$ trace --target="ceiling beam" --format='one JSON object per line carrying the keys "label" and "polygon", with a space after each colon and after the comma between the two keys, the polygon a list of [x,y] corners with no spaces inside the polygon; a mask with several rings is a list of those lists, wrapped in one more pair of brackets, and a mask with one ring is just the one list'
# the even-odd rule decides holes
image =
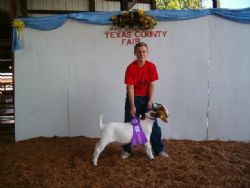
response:
{"label": "ceiling beam", "polygon": [[70,10],[38,10],[40,9],[32,10],[28,9],[27,12],[29,14],[68,14],[73,13],[84,12],[88,12],[86,11],[82,11],[76,10],[78,11]]}

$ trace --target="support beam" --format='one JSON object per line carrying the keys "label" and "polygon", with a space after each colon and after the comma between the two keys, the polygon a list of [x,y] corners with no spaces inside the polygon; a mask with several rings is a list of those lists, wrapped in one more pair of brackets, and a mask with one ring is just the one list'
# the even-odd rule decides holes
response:
{"label": "support beam", "polygon": [[128,10],[131,10],[138,1],[137,0],[133,0],[133,1],[134,2],[130,3],[129,4]]}
{"label": "support beam", "polygon": [[213,8],[217,8],[217,0],[212,0],[213,2]]}
{"label": "support beam", "polygon": [[11,0],[10,3],[10,10],[9,8],[10,12],[10,16],[11,20],[15,20],[13,19],[17,18],[17,1],[15,0]]}
{"label": "support beam", "polygon": [[95,8],[95,0],[89,0],[89,11],[91,12],[95,12],[96,11]]}
{"label": "support beam", "polygon": [[150,9],[152,10],[156,10],[156,0],[151,0],[150,3]]}
{"label": "support beam", "polygon": [[127,11],[129,8],[128,0],[120,0],[120,7],[121,11]]}
{"label": "support beam", "polygon": [[[150,4],[151,0],[137,0],[137,3],[141,3]],[[106,0],[104,1],[117,2],[121,2],[121,0]],[[135,0],[128,0],[129,3],[133,2]]]}
{"label": "support beam", "polygon": [[20,7],[21,17],[27,17],[27,0],[20,0]]}

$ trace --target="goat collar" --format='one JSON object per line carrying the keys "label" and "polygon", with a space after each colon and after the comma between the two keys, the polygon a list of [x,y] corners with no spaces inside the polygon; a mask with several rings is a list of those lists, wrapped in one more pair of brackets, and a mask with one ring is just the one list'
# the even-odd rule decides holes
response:
{"label": "goat collar", "polygon": [[156,118],[156,111],[157,110],[153,109],[151,110],[146,113],[145,112],[145,117],[150,118],[148,119],[155,120]]}
{"label": "goat collar", "polygon": [[152,120],[153,120],[157,119],[155,117],[151,117],[147,115],[144,116]]}

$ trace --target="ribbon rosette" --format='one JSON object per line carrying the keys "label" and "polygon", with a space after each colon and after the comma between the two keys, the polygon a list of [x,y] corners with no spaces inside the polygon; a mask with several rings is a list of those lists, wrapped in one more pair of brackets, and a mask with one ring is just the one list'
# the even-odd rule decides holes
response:
{"label": "ribbon rosette", "polygon": [[131,123],[133,126],[133,130],[132,145],[141,144],[145,144],[147,141],[147,139],[144,132],[143,131],[140,125],[140,123],[139,118],[133,118],[131,119]]}
{"label": "ribbon rosette", "polygon": [[18,39],[21,40],[22,40],[22,33],[25,27],[25,25],[23,21],[18,19],[15,19],[12,23],[13,27],[16,28],[17,34]]}

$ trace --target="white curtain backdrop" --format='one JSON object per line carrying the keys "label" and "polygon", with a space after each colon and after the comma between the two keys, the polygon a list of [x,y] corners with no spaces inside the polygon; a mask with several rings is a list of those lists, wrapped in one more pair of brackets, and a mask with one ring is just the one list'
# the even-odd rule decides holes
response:
{"label": "white curtain backdrop", "polygon": [[[114,121],[123,122],[125,93],[124,74],[127,65],[134,59],[133,50],[133,45],[122,45],[119,38],[106,38],[105,32],[109,32],[109,26],[104,26],[80,23],[69,19],[61,28],[49,31],[42,31],[25,28],[23,34],[24,48],[15,52],[15,115],[16,141],[41,136],[78,136],[99,137],[98,115],[104,114],[104,122]],[[150,46],[148,59],[154,62],[158,69],[160,80],[156,83],[155,102],[162,103],[167,106],[170,113],[169,124],[159,122],[162,128],[163,138],[201,140],[212,139],[250,141],[249,115],[250,103],[248,96],[250,96],[250,66],[249,62],[250,56],[250,25],[237,23],[211,16],[185,21],[170,21],[158,22],[155,31],[167,31],[166,37],[157,37],[139,38]]]}

